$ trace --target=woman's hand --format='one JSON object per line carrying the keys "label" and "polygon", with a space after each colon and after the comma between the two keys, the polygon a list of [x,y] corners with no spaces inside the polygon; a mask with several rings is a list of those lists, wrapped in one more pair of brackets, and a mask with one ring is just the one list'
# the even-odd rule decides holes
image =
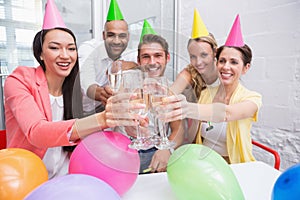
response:
{"label": "woman's hand", "polygon": [[187,117],[189,113],[189,104],[187,101],[185,96],[181,94],[180,95],[176,95],[170,96],[163,98],[162,104],[158,106],[157,106],[156,110],[158,113],[158,117],[162,120],[167,123],[168,122],[179,120],[181,120]]}
{"label": "woman's hand", "polygon": [[129,103],[129,97],[132,97],[132,94],[124,93],[119,93],[121,94],[116,94],[108,99],[107,104],[105,110],[106,122],[109,127],[122,126],[135,126],[138,124],[138,120],[143,120],[144,118],[140,115],[133,113],[135,112],[130,112],[130,110],[139,109],[145,108],[145,104],[137,103]]}
{"label": "woman's hand", "polygon": [[[150,130],[148,128],[149,122],[149,118],[146,117],[145,119],[140,119],[139,130],[141,134],[143,137],[147,137],[151,135]],[[135,138],[137,137],[137,127],[135,126],[127,126],[126,125],[125,130],[128,136]]]}

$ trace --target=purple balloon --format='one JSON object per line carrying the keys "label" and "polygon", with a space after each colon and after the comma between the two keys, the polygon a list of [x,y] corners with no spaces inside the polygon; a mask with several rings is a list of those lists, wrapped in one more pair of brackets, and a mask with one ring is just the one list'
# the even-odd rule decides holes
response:
{"label": "purple balloon", "polygon": [[25,198],[25,200],[69,200],[80,200],[84,199],[93,200],[105,199],[116,200],[121,200],[121,199],[117,192],[113,188],[103,181],[95,177],[89,175],[79,174],[71,174],[52,179],[44,183],[29,193]]}

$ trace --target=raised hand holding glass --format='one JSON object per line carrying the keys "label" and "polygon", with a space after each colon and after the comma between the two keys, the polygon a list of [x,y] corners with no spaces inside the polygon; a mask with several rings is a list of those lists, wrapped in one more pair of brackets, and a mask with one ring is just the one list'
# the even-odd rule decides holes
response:
{"label": "raised hand holding glass", "polygon": [[[149,99],[149,94],[144,92],[143,89],[144,74],[139,70],[132,70],[134,71],[129,71],[123,74],[123,89],[122,87],[123,92],[127,92],[132,94],[129,100],[130,103],[142,103],[146,105],[144,109],[134,110],[128,111],[130,112],[134,112],[137,114],[143,116],[141,117],[146,117],[149,111],[150,102]],[[129,146],[130,148],[139,149],[148,149],[154,146],[148,139],[148,137],[140,133],[140,124],[139,122],[136,128],[137,133],[137,137],[132,142]]]}
{"label": "raised hand holding glass", "polygon": [[167,131],[167,124],[165,123],[157,117],[158,114],[156,110],[158,105],[162,104],[162,100],[163,98],[168,96],[169,91],[168,86],[168,81],[166,77],[162,76],[160,77],[154,77],[150,78],[146,81],[145,82],[151,83],[152,86],[148,88],[151,98],[151,103],[152,111],[154,115],[155,130],[159,133],[160,136],[158,142],[157,140],[157,136],[153,137],[156,142],[155,146],[159,149],[169,149],[174,147],[175,146],[175,142],[171,141],[168,139]]}

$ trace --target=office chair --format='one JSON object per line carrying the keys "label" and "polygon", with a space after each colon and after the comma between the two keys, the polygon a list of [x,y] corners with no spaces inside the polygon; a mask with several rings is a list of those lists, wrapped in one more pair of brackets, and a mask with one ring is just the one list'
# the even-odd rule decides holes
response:
{"label": "office chair", "polygon": [[0,130],[0,150],[3,149],[7,148],[6,147],[6,130]]}
{"label": "office chair", "polygon": [[259,142],[252,139],[252,144],[272,154],[273,154],[274,158],[274,168],[278,170],[279,170],[280,166],[280,157],[279,153],[275,150]]}

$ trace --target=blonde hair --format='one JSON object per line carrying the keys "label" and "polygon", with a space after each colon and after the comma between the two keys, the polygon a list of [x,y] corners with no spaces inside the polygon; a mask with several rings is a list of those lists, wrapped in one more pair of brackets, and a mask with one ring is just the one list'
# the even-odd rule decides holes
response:
{"label": "blonde hair", "polygon": [[216,53],[218,47],[217,42],[214,37],[212,33],[211,34],[210,32],[208,36],[203,36],[198,38],[190,39],[189,40],[187,46],[188,48],[190,44],[193,40],[197,42],[202,41],[207,43],[210,44],[211,47],[214,53]]}
{"label": "blonde hair", "polygon": [[[202,77],[193,65],[189,64],[186,68],[186,70],[190,73],[192,82],[192,87],[196,95],[197,99],[199,99],[201,94],[201,91],[206,88],[206,84]],[[187,47],[189,47],[190,44],[193,40],[197,42],[202,41],[207,43],[210,44],[211,47],[215,58],[218,46],[213,34],[209,33],[209,35],[200,37],[199,38],[189,39]]]}

